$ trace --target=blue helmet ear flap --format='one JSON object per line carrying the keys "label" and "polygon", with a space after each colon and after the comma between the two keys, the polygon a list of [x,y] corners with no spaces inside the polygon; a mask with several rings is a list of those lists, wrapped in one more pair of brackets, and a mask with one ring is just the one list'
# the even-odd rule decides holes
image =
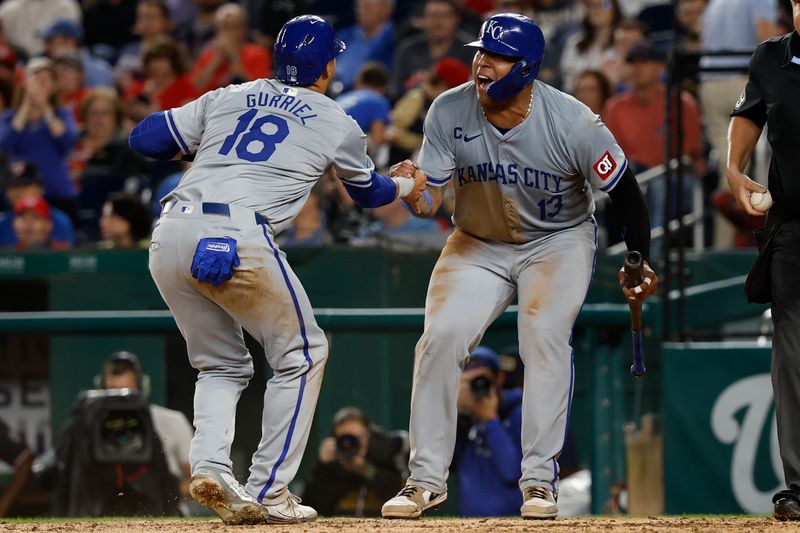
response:
{"label": "blue helmet ear flap", "polygon": [[491,83],[486,90],[489,97],[495,100],[505,100],[511,98],[536,79],[541,67],[541,60],[529,64],[524,58],[518,61],[504,77]]}

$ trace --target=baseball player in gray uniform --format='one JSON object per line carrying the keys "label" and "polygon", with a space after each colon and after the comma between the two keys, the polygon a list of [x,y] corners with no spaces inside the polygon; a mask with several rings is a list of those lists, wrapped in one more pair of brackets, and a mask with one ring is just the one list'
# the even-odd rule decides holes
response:
{"label": "baseball player in gray uniform", "polygon": [[[198,372],[194,402],[195,435],[190,451],[192,497],[216,511],[225,523],[300,522],[316,519],[316,511],[301,504],[287,489],[299,466],[309,434],[328,350],[324,332],[317,326],[309,300],[274,238],[299,212],[318,177],[333,167],[356,203],[366,207],[385,205],[398,197],[417,198],[425,186],[425,176],[392,178],[376,173],[366,151],[366,138],[359,128],[325,92],[335,70],[335,58],[346,46],[335,38],[332,25],[317,16],[302,16],[289,21],[278,35],[274,50],[275,80],[261,79],[212,91],[182,107],[149,116],[131,132],[130,146],[149,156],[166,160],[181,153],[197,155],[175,190],[162,200],[163,213],[153,233],[149,269],[187,344],[190,363]],[[252,359],[243,340],[243,327],[262,345],[275,375],[268,382],[264,400],[262,439],[254,454],[248,482],[243,488],[233,476],[230,456],[237,402],[253,374]]]}
{"label": "baseball player in gray uniform", "polygon": [[[523,518],[553,518],[557,515],[558,459],[565,437],[573,387],[572,328],[587,293],[594,267],[597,231],[591,187],[608,192],[625,220],[627,247],[649,255],[650,224],[646,205],[623,152],[597,115],[575,99],[536,80],[544,49],[543,33],[529,17],[501,13],[486,20],[477,40],[468,45],[478,49],[473,61],[473,80],[440,95],[430,108],[424,124],[424,140],[418,163],[431,186],[414,205],[415,212],[430,216],[440,207],[443,187],[452,180],[455,192],[454,229],[433,271],[427,294],[424,332],[416,347],[410,423],[410,477],[404,490],[384,504],[381,514],[388,518],[414,518],[447,500],[446,478],[455,443],[459,378],[467,356],[479,343],[486,329],[516,298],[519,304],[518,324],[520,352],[525,365],[520,488],[523,494]],[[644,284],[624,291],[627,298],[642,299],[655,292],[657,278],[647,265]]]}

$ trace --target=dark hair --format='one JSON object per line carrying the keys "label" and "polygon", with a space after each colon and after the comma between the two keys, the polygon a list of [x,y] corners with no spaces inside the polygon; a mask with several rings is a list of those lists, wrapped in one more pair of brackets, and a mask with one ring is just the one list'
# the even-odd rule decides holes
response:
{"label": "dark hair", "polygon": [[[595,29],[589,22],[588,9],[586,14],[585,14],[581,23],[581,30],[582,38],[578,41],[577,46],[578,51],[582,53],[586,52],[591,45],[594,39]],[[603,0],[611,3],[611,6],[614,12],[614,16],[612,20],[612,27],[616,27],[622,18],[622,15],[618,0]],[[609,48],[613,42],[613,30],[604,46],[604,48]]]}
{"label": "dark hair", "polygon": [[112,207],[112,212],[116,215],[124,219],[130,224],[132,237],[134,241],[139,241],[148,237],[151,232],[151,215],[150,210],[146,207],[138,196],[133,194],[118,192],[109,196],[108,201]]}
{"label": "dark hair", "polygon": [[111,354],[108,359],[104,362],[98,384],[102,388],[106,388],[106,375],[117,376],[131,372],[135,374],[137,383],[137,388],[141,389],[143,386],[143,378],[144,374],[142,370],[141,364],[136,354],[126,351],[119,351]]}
{"label": "dark hair", "polygon": [[142,57],[142,66],[146,69],[149,62],[155,59],[168,59],[174,72],[179,75],[186,72],[186,65],[182,51],[175,41],[169,38],[164,37],[158,39],[156,42],[147,48]]}
{"label": "dark hair", "polygon": [[389,80],[389,74],[387,69],[382,63],[375,61],[371,61],[364,64],[357,76],[357,83],[366,87],[377,89],[384,89],[388,86]]}
{"label": "dark hair", "polygon": [[103,364],[103,374],[116,376],[131,372],[139,376],[140,370],[138,365],[130,359],[112,359]]}
{"label": "dark hair", "polygon": [[138,5],[146,4],[158,8],[161,12],[163,17],[169,21],[171,20],[171,14],[169,8],[164,0],[139,0]]}
{"label": "dark hair", "polygon": [[337,411],[333,418],[331,433],[334,433],[335,428],[347,421],[354,420],[358,421],[363,424],[367,429],[372,428],[372,423],[362,410],[353,406],[348,406]]}
{"label": "dark hair", "polygon": [[0,174],[3,178],[3,183],[6,190],[16,187],[21,187],[38,186],[43,188],[44,186],[40,171],[36,165],[30,162],[24,161],[11,161],[3,160],[0,164]]}
{"label": "dark hair", "polygon": [[593,77],[598,83],[602,94],[602,100],[603,104],[614,95],[613,88],[611,83],[607,76],[602,71],[590,69],[581,72],[576,79],[577,80],[585,76]]}

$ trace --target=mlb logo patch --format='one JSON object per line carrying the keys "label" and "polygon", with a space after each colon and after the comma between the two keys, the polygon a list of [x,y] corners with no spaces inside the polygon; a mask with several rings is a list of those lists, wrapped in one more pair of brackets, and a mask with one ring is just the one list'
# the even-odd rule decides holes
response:
{"label": "mlb logo patch", "polygon": [[292,96],[296,96],[298,94],[298,90],[296,88],[292,87],[285,87],[282,92],[285,94]]}
{"label": "mlb logo patch", "polygon": [[230,245],[224,242],[219,242],[209,241],[206,246],[206,250],[218,252],[226,253],[230,251]]}
{"label": "mlb logo patch", "polygon": [[183,214],[191,214],[193,211],[193,206],[189,205],[183,205],[185,206],[181,206],[180,213]]}
{"label": "mlb logo patch", "polygon": [[608,150],[606,151],[600,159],[593,165],[593,169],[600,179],[604,181],[612,175],[617,168],[618,165]]}

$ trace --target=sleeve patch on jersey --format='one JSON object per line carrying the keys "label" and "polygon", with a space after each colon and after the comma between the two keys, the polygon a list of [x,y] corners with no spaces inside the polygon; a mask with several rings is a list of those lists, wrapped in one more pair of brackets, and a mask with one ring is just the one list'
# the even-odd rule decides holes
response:
{"label": "sleeve patch on jersey", "polygon": [[613,175],[618,166],[610,152],[606,151],[600,159],[593,165],[593,169],[600,179],[604,181]]}

